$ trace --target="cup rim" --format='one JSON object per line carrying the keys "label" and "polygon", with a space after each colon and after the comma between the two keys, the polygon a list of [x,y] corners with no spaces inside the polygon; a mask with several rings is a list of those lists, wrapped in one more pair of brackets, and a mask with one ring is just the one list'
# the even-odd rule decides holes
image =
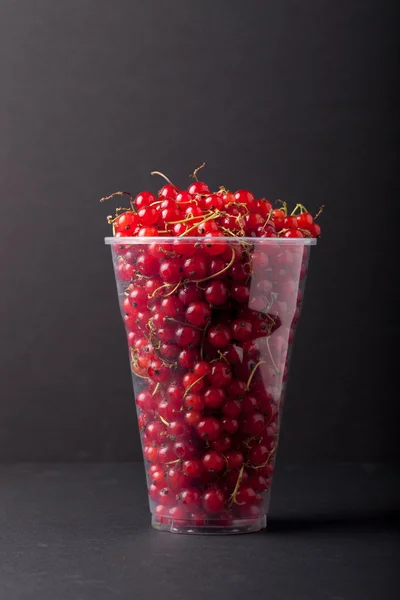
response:
{"label": "cup rim", "polygon": [[103,238],[106,245],[139,245],[155,243],[172,243],[177,241],[185,243],[203,243],[206,241],[216,244],[224,242],[231,243],[237,243],[244,242],[250,244],[275,245],[273,244],[293,246],[312,246],[317,244],[317,238],[268,238],[221,236],[217,238],[213,237],[197,236],[185,236],[181,237],[177,236],[172,236],[140,237],[135,236],[127,237],[114,237],[111,236]]}

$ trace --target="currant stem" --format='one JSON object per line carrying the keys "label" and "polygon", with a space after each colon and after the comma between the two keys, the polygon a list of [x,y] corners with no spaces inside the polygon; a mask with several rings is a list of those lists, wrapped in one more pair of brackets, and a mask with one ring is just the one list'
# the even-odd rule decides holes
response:
{"label": "currant stem", "polygon": [[258,470],[263,468],[269,464],[271,458],[275,452],[276,450],[276,445],[274,445],[271,451],[268,455],[266,460],[263,464],[256,466],[249,464],[247,464],[247,466],[255,470]]}
{"label": "currant stem", "polygon": [[273,358],[273,357],[269,344],[269,340],[267,336],[266,339],[266,343],[267,347],[271,360],[272,363],[276,371],[278,372],[278,369]]}
{"label": "currant stem", "polygon": [[212,220],[220,217],[221,213],[218,210],[208,216],[200,222],[196,224],[181,234],[180,235],[179,237],[183,237],[203,224],[210,220]]}
{"label": "currant stem", "polygon": [[156,396],[155,395],[157,392],[160,386],[160,383],[158,382],[155,387],[154,392],[153,390],[152,396]]}
{"label": "currant stem", "polygon": [[121,196],[126,195],[130,197],[131,202],[133,202],[133,197],[129,192],[125,191],[117,191],[107,196],[100,198],[100,202],[103,202],[113,198],[116,196]]}
{"label": "currant stem", "polygon": [[160,419],[164,425],[169,426],[169,422],[164,419],[160,414],[159,417]]}
{"label": "currant stem", "polygon": [[173,294],[179,287],[183,282],[181,279],[175,286],[175,287],[166,294],[165,293],[163,297],[167,297]]}
{"label": "currant stem", "polygon": [[249,391],[251,382],[254,376],[256,371],[261,364],[265,364],[266,361],[259,361],[252,370],[250,374],[249,378],[246,385],[246,391]]}
{"label": "currant stem", "polygon": [[170,321],[181,324],[181,325],[188,326],[197,330],[203,332],[203,329],[186,322],[178,321],[180,320],[173,318],[175,317],[165,317],[166,322],[167,321]]}
{"label": "currant stem", "polygon": [[158,171],[155,171],[151,172],[151,175],[158,175],[165,179],[169,184],[173,186],[176,191],[179,191],[179,188],[173,184],[167,176],[162,173]]}
{"label": "currant stem", "polygon": [[269,222],[271,218],[273,213],[273,209],[271,209],[268,214],[267,217],[266,221],[263,226],[262,229],[262,231],[264,231]]}
{"label": "currant stem", "polygon": [[184,399],[190,391],[195,385],[206,377],[206,375],[203,375],[200,377],[187,387],[183,396]]}
{"label": "currant stem", "polygon": [[229,363],[228,359],[223,355],[223,353],[219,350],[218,350],[218,354],[221,360],[225,361],[228,365]]}
{"label": "currant stem", "polygon": [[276,201],[282,204],[282,207],[281,209],[284,213],[286,217],[288,212],[287,206],[287,204],[286,202],[279,199]]}
{"label": "currant stem", "polygon": [[238,504],[236,500],[236,496],[243,478],[244,467],[245,465],[243,464],[239,472],[238,479],[236,483],[235,487],[229,499],[229,504],[232,505],[233,503]]}
{"label": "currant stem", "polygon": [[320,216],[323,211],[325,207],[325,205],[321,205],[320,209],[319,210],[315,216],[314,219],[315,220]]}
{"label": "currant stem", "polygon": [[[169,222],[166,222],[167,225],[174,224],[178,224],[182,223],[184,224],[190,221],[197,219],[197,220],[200,219],[201,221],[201,216],[197,215],[198,216],[189,216],[182,220]],[[213,213],[208,213],[211,214]],[[200,225],[200,220],[199,223]]]}
{"label": "currant stem", "polygon": [[208,276],[205,278],[198,280],[192,280],[197,284],[203,282],[218,276],[220,275],[229,269],[232,265],[234,261],[235,257],[235,252],[234,247],[231,247],[232,251],[232,257],[229,263],[220,271],[212,275]]}
{"label": "currant stem", "polygon": [[291,216],[294,216],[296,213],[299,208],[301,213],[303,212],[302,208],[303,208],[301,204],[296,204],[296,205],[292,212],[291,211]]}
{"label": "currant stem", "polygon": [[197,174],[200,170],[206,166],[206,162],[203,162],[200,166],[196,168],[192,174],[189,176],[197,181],[198,181]]}
{"label": "currant stem", "polygon": [[203,360],[204,352],[204,344],[207,331],[208,327],[210,323],[208,322],[205,327],[203,332],[202,341],[201,339],[200,356],[201,360]]}

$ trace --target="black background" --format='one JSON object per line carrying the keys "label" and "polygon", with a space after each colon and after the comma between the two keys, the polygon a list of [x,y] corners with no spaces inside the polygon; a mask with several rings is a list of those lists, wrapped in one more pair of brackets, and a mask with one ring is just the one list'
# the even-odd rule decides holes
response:
{"label": "black background", "polygon": [[194,1],[74,0],[55,2],[51,0],[0,1],[0,153],[1,199],[0,460],[126,460],[140,457],[125,338],[117,304],[109,250],[102,242],[109,229],[104,218],[114,207],[98,204],[99,197],[119,189],[156,189],[162,185],[148,174],[158,168],[184,186],[192,169],[206,159],[205,177],[211,186],[246,187],[260,194],[306,204],[313,212],[324,202],[323,237],[312,256],[304,308],[292,363],[280,452],[281,461],[377,461],[398,459],[396,439],[399,410],[391,384],[390,345],[395,339],[395,304],[389,293],[396,274],[395,220],[389,213],[399,191],[396,175],[395,9],[383,1],[281,0],[273,2],[230,0]]}

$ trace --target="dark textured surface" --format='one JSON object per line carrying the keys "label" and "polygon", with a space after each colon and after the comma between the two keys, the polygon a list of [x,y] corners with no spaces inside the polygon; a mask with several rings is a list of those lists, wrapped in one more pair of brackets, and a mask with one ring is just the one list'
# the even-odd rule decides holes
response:
{"label": "dark textured surface", "polygon": [[107,600],[111,598],[145,600],[160,598],[167,600],[241,600],[245,597],[276,600],[393,600],[398,597],[395,556],[399,549],[399,494],[394,468],[370,465],[294,468],[278,469],[273,494],[268,529],[262,533],[229,537],[178,536],[150,529],[142,464],[128,464],[76,465],[25,465],[0,467],[0,600]]}
{"label": "dark textured surface", "polygon": [[395,240],[390,231],[396,220],[388,217],[391,202],[399,203],[396,164],[397,111],[396,2],[379,1],[287,0],[248,2],[241,0],[147,0],[0,0],[0,176],[2,233],[0,237],[1,275],[0,322],[0,460],[107,460],[140,458],[124,333],[118,310],[109,250],[101,241],[108,230],[105,219],[115,205],[99,205],[98,198],[119,189],[158,189],[162,183],[148,175],[154,169],[165,171],[180,185],[189,181],[187,175],[204,160],[208,161],[205,175],[212,186],[249,187],[256,193],[306,204],[313,210],[325,202],[324,237],[312,257],[303,315],[294,352],[281,448],[283,460],[390,460],[400,453],[397,438],[400,405],[390,392],[389,347],[395,312],[389,292],[397,269]]}

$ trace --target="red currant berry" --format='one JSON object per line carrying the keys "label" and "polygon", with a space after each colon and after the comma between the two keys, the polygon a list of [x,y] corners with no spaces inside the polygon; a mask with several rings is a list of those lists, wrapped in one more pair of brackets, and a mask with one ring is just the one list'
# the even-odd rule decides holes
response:
{"label": "red currant berry", "polygon": [[225,461],[222,454],[215,451],[209,451],[204,454],[202,458],[202,462],[203,466],[206,471],[217,472],[222,471],[225,467]]}
{"label": "red currant berry", "polygon": [[204,383],[203,376],[199,376],[194,373],[188,373],[184,375],[183,380],[183,386],[187,389],[191,388],[190,389],[191,392],[197,392],[201,391],[204,386]]}
{"label": "red currant berry", "polygon": [[217,257],[212,259],[209,265],[209,276],[218,274],[222,271],[223,271],[226,266],[226,262],[221,258]]}
{"label": "red currant berry", "polygon": [[309,230],[313,224],[313,218],[311,214],[307,212],[304,212],[296,216],[298,227],[302,229]]}
{"label": "red currant berry", "polygon": [[189,410],[184,413],[184,419],[187,424],[191,427],[196,427],[202,418],[202,413],[198,411],[194,410]]}
{"label": "red currant berry", "polygon": [[202,498],[202,505],[204,509],[209,513],[214,514],[221,512],[224,507],[225,501],[225,497],[223,493],[220,489],[216,488],[212,488],[205,491]]}
{"label": "red currant berry", "polygon": [[208,303],[215,305],[219,305],[223,304],[227,301],[228,297],[228,287],[223,281],[219,280],[214,280],[206,286],[205,291],[205,297]]}
{"label": "red currant berry", "polygon": [[153,471],[152,475],[151,476],[151,485],[153,485],[160,489],[166,486],[166,482],[165,475],[163,470],[159,468],[158,470]]}
{"label": "red currant berry", "polygon": [[138,415],[138,423],[139,431],[142,432],[143,432],[148,423],[150,422],[151,416],[147,413],[146,413],[143,412]]}
{"label": "red currant berry", "polygon": [[[227,246],[227,243],[223,234],[218,231],[212,231],[211,233],[207,233],[205,241],[203,245],[205,251],[211,256],[215,256],[223,254]],[[207,223],[203,226],[206,227]],[[210,223],[209,228],[211,225],[211,221]]]}
{"label": "red currant berry", "polygon": [[201,339],[201,335],[200,331],[190,326],[181,326],[176,329],[175,335],[175,339],[178,345],[183,348],[192,348],[198,345]]}
{"label": "red currant berry", "polygon": [[207,194],[211,193],[209,188],[204,182],[196,181],[189,186],[187,191],[191,196],[195,196],[199,194],[203,195]]}
{"label": "red currant berry", "polygon": [[239,422],[234,418],[230,416],[224,416],[221,420],[221,424],[223,431],[227,432],[228,434],[233,435],[238,430],[239,426]]}
{"label": "red currant berry", "polygon": [[160,278],[165,282],[171,284],[178,283],[183,275],[183,264],[181,258],[166,258],[161,264],[159,271]]}
{"label": "red currant berry", "polygon": [[283,227],[284,220],[286,216],[284,211],[281,209],[273,209],[273,212],[272,217],[274,224],[275,222],[276,231],[280,231]]}
{"label": "red currant berry", "polygon": [[235,199],[236,203],[243,204],[245,204],[250,211],[255,209],[257,205],[254,197],[252,193],[247,190],[238,190],[235,194]]}
{"label": "red currant berry", "polygon": [[222,436],[215,440],[211,441],[211,445],[212,449],[220,453],[226,452],[226,451],[230,449],[232,445],[232,441],[231,437],[225,434],[222,435]]}
{"label": "red currant berry", "polygon": [[258,444],[252,451],[250,455],[249,460],[250,465],[255,466],[260,466],[264,464],[268,458],[269,454],[269,449],[266,445],[262,444]]}
{"label": "red currant berry", "polygon": [[135,204],[138,211],[143,208],[153,203],[157,200],[155,196],[151,193],[147,191],[144,191],[137,195],[135,199]]}
{"label": "red currant berry", "polygon": [[147,306],[148,298],[147,293],[144,288],[136,286],[131,289],[128,298],[130,303],[134,308],[143,309]]}
{"label": "red currant berry", "polygon": [[166,464],[171,462],[176,459],[175,452],[174,454],[173,447],[169,444],[167,444],[156,450],[158,450],[158,454],[157,458],[159,463],[162,464]]}
{"label": "red currant berry", "polygon": [[249,301],[249,288],[247,285],[241,284],[235,284],[233,285],[232,285],[230,290],[231,296],[233,299],[240,303],[248,305]]}
{"label": "red currant berry", "polygon": [[230,328],[227,326],[222,324],[218,324],[211,327],[208,331],[207,338],[210,344],[214,347],[220,349],[224,348],[229,345],[232,335]]}
{"label": "red currant berry", "polygon": [[137,214],[130,211],[128,211],[121,214],[114,222],[114,228],[116,232],[124,236],[129,236],[133,235],[134,231],[139,224],[139,220]]}
{"label": "red currant berry", "polygon": [[206,259],[204,254],[200,252],[195,252],[197,253],[190,257],[185,260],[183,265],[184,273],[189,279],[196,280],[200,280],[206,277],[208,272],[208,263]]}
{"label": "red currant berry", "polygon": [[254,489],[248,486],[241,486],[238,491],[236,495],[236,501],[238,505],[244,505],[248,506],[254,504],[256,499],[256,493]]}
{"label": "red currant berry", "polygon": [[202,474],[204,469],[201,461],[196,458],[191,458],[193,459],[185,460],[182,464],[182,471],[186,476],[194,479],[199,478]]}
{"label": "red currant berry", "polygon": [[182,437],[188,436],[190,432],[190,428],[187,425],[183,420],[178,419],[170,422],[167,429],[169,437],[176,439]]}
{"label": "red currant berry", "polygon": [[178,296],[180,301],[186,306],[190,305],[192,303],[203,300],[203,291],[194,283],[187,283],[182,286],[179,291]]}
{"label": "red currant berry", "polygon": [[151,393],[147,390],[142,390],[136,397],[136,403],[139,409],[145,411],[153,411],[157,408],[157,403]]}
{"label": "red currant berry", "polygon": [[170,184],[166,184],[168,185],[163,186],[159,192],[159,197],[162,198],[168,198],[173,199],[175,200],[179,191],[176,187]]}
{"label": "red currant berry", "polygon": [[318,224],[314,222],[309,228],[309,230],[312,236],[315,237],[319,237],[321,234],[321,228]]}
{"label": "red currant berry", "polygon": [[261,413],[257,413],[248,414],[244,417],[241,423],[241,430],[245,433],[251,435],[257,435],[264,429],[265,423],[265,416]]}
{"label": "red currant berry", "polygon": [[257,474],[258,475],[253,475],[249,477],[248,481],[248,485],[252,488],[258,493],[263,492],[267,490],[269,486],[269,481],[263,475]]}
{"label": "red currant berry", "polygon": [[164,424],[160,422],[150,422],[146,428],[145,435],[148,440],[157,444],[161,444],[165,441],[167,436],[167,432]]}
{"label": "red currant berry", "polygon": [[302,232],[298,229],[294,228],[291,228],[284,232],[283,237],[288,238],[303,238],[304,236]]}
{"label": "red currant berry", "polygon": [[183,460],[186,460],[194,457],[196,453],[196,448],[193,443],[190,439],[183,439],[185,440],[180,440],[174,443],[174,446],[173,446],[176,457]]}
{"label": "red currant berry", "polygon": [[184,405],[188,411],[197,411],[199,412],[203,410],[205,405],[203,395],[198,393],[188,393],[185,398],[184,401]]}
{"label": "red currant berry", "polygon": [[243,319],[236,319],[232,324],[232,331],[233,337],[237,340],[242,341],[246,340],[250,338],[252,334],[252,325],[251,321]]}
{"label": "red currant berry", "polygon": [[219,422],[216,418],[212,417],[206,417],[198,423],[196,430],[199,436],[205,440],[209,440],[210,441],[215,440],[219,437],[221,430],[221,426]]}
{"label": "red currant berry", "polygon": [[175,464],[167,469],[165,476],[166,481],[169,488],[174,492],[178,492],[187,485],[189,484],[189,480],[183,472],[180,465]]}
{"label": "red currant berry", "polygon": [[235,450],[229,450],[225,455],[227,466],[229,470],[240,469],[244,463],[244,458],[243,454],[239,451]]}
{"label": "red currant berry", "polygon": [[198,350],[193,348],[186,348],[180,352],[178,358],[178,362],[181,367],[185,369],[192,369],[194,365],[200,358],[200,354]]}
{"label": "red currant berry", "polygon": [[148,206],[143,208],[138,211],[138,216],[140,224],[144,226],[150,226],[155,224],[158,220],[159,215],[155,207],[151,206]]}
{"label": "red currant berry", "polygon": [[161,308],[165,314],[169,317],[176,317],[183,314],[184,310],[184,307],[178,297],[174,296],[170,296],[163,299],[161,303]]}
{"label": "red currant berry", "polygon": [[186,507],[178,506],[174,506],[169,509],[168,514],[174,525],[182,527],[184,526],[188,526],[189,522],[187,516],[188,518]]}
{"label": "red currant berry", "polygon": [[210,387],[205,391],[204,396],[204,402],[206,407],[212,409],[216,409],[220,407],[226,398],[226,392],[221,388]]}
{"label": "red currant berry", "polygon": [[239,283],[244,283],[248,280],[250,273],[250,267],[248,263],[238,262],[233,264],[230,268],[228,272],[230,277],[234,282]]}
{"label": "red currant berry", "polygon": [[185,315],[187,322],[198,327],[202,327],[208,323],[211,317],[211,311],[209,306],[206,302],[196,301],[198,302],[193,302],[187,307]]}
{"label": "red currant berry", "polygon": [[298,221],[296,216],[292,216],[290,215],[286,217],[285,216],[283,223],[283,228],[290,228],[297,229],[298,227]]}
{"label": "red currant berry", "polygon": [[174,344],[173,342],[169,342],[166,344],[161,344],[160,348],[159,349],[159,353],[165,358],[176,358],[179,354],[181,350],[178,344]]}
{"label": "red currant berry", "polygon": [[232,379],[232,371],[229,364],[224,361],[216,361],[212,363],[211,370],[207,377],[211,385],[217,387],[225,387],[231,383]]}
{"label": "red currant berry", "polygon": [[144,288],[149,297],[153,297],[155,295],[156,291],[157,289],[160,296],[163,290],[161,289],[163,285],[163,281],[158,277],[154,277],[147,279],[145,283]]}
{"label": "red currant berry", "polygon": [[237,400],[231,398],[227,400],[221,405],[221,410],[223,414],[232,417],[236,417],[240,414],[242,409],[241,406],[241,402]]}
{"label": "red currant berry", "polygon": [[162,361],[157,359],[151,362],[148,370],[148,374],[150,378],[154,381],[159,382],[164,382],[169,380],[171,376],[171,368],[163,363]]}
{"label": "red currant berry", "polygon": [[159,459],[159,454],[161,450],[162,449],[154,446],[145,446],[143,451],[144,455],[144,459],[152,463],[156,463],[157,461],[161,462]]}
{"label": "red currant berry", "polygon": [[184,506],[191,512],[195,511],[200,505],[201,501],[201,494],[199,490],[195,487],[191,487],[181,491],[179,495],[181,501]]}
{"label": "red currant berry", "polygon": [[157,274],[159,269],[159,261],[148,254],[142,254],[137,258],[136,265],[137,270],[143,275],[146,276],[153,276]]}
{"label": "red currant berry", "polygon": [[138,237],[157,237],[158,235],[158,230],[156,227],[152,226],[142,227],[138,232]]}
{"label": "red currant berry", "polygon": [[200,362],[196,363],[193,369],[194,374],[198,377],[201,377],[206,375],[211,372],[211,367],[207,362],[203,361],[198,361]]}

